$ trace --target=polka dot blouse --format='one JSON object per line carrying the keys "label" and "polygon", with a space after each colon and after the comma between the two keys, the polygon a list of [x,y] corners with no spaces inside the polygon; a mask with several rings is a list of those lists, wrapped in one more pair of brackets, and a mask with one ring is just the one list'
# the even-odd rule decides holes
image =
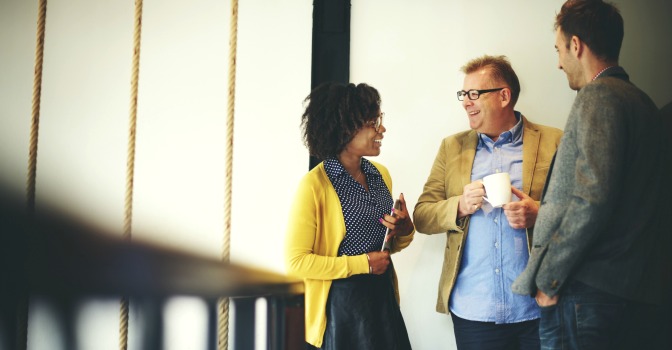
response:
{"label": "polka dot blouse", "polygon": [[338,256],[346,255],[352,256],[380,250],[382,245],[386,229],[379,221],[385,214],[389,214],[393,205],[392,197],[379,172],[375,166],[366,159],[362,158],[361,168],[367,179],[369,192],[349,174],[337,159],[328,159],[324,161],[325,170],[340,200],[346,228],[346,234],[338,249]]}

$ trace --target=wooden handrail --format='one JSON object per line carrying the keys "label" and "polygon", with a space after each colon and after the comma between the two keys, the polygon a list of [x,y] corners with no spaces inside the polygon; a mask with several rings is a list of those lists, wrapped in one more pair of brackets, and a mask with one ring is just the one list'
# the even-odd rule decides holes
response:
{"label": "wooden handrail", "polygon": [[[221,297],[229,297],[248,301],[258,297],[277,298],[291,298],[303,295],[303,282],[280,274],[230,263],[171,248],[158,246],[144,242],[123,240],[120,235],[107,232],[74,220],[55,211],[42,210],[40,215],[26,215],[23,205],[14,205],[21,202],[6,200],[12,196],[0,196],[0,310],[3,314],[0,324],[7,325],[11,318],[12,309],[20,298],[29,295],[69,301],[90,297],[99,298],[126,296],[144,301],[155,300],[160,303],[170,296],[194,296],[212,302]],[[236,349],[252,349],[254,342],[236,342]],[[12,329],[5,329],[0,335],[11,334]],[[240,315],[249,324],[249,315]],[[245,302],[246,313],[252,312]],[[250,336],[248,328],[242,336]],[[279,345],[272,348],[283,348]]]}

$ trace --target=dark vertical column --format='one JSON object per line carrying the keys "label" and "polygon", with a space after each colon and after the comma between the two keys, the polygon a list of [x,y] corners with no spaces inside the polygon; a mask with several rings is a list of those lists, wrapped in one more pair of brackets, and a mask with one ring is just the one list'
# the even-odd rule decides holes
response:
{"label": "dark vertical column", "polygon": [[208,312],[208,321],[207,344],[207,350],[217,350],[218,330],[218,319],[217,321],[218,313],[218,299],[206,299],[207,306]]}
{"label": "dark vertical column", "polygon": [[65,349],[77,350],[78,348],[76,340],[76,326],[75,309],[77,305],[75,301],[69,298],[50,300],[50,302],[53,302],[54,307],[57,311],[57,316],[59,321],[57,325],[63,338],[63,344]]}
{"label": "dark vertical column", "polygon": [[255,319],[256,297],[238,297],[229,299],[233,302],[235,310],[234,331],[234,349],[239,350],[254,350],[255,346]]}
{"label": "dark vertical column", "polygon": [[146,350],[162,350],[164,346],[163,342],[164,338],[163,319],[163,314],[164,300],[157,297],[152,298],[139,298],[137,301],[137,308],[141,316],[142,324],[143,322],[142,328],[144,332],[142,335],[142,344],[141,349]]}
{"label": "dark vertical column", "polygon": [[267,350],[292,350],[305,348],[305,330],[304,294],[296,296],[270,296],[266,298],[267,302]]}
{"label": "dark vertical column", "polygon": [[267,331],[267,350],[281,350],[286,348],[283,345],[284,342],[285,324],[283,316],[284,304],[284,298],[274,297],[266,297],[267,307],[266,313],[267,315],[266,327]]}
{"label": "dark vertical column", "polygon": [[[313,5],[312,65],[311,76],[311,89],[324,82],[333,81],[345,83],[349,83],[350,37],[350,17],[351,7],[350,0],[314,0]],[[311,169],[321,161],[311,156],[309,168]]]}

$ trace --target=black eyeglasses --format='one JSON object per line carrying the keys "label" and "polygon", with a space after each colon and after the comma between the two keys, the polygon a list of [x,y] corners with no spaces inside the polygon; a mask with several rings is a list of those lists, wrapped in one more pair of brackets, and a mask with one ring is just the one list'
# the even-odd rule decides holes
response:
{"label": "black eyeglasses", "polygon": [[464,100],[464,96],[467,95],[470,100],[477,100],[480,96],[482,94],[490,92],[498,91],[504,89],[504,87],[492,89],[479,90],[473,89],[466,91],[463,90],[457,91],[457,97],[459,101],[463,101]]}
{"label": "black eyeglasses", "polygon": [[375,128],[373,129],[375,129],[376,132],[379,132],[381,125],[383,125],[383,118],[385,114],[384,112],[381,112],[376,119],[377,120],[373,120],[366,123],[364,124]]}

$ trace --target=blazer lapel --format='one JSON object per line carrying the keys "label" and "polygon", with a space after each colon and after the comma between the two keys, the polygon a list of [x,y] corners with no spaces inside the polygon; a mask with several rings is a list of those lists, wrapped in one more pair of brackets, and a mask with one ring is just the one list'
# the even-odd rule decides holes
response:
{"label": "blazer lapel", "polygon": [[464,186],[471,183],[471,174],[477,146],[478,142],[478,137],[477,132],[472,130],[471,132],[467,133],[462,142],[462,151],[460,152],[461,156],[460,167],[461,180],[462,180]]}
{"label": "blazer lapel", "polygon": [[522,187],[523,192],[529,195],[531,190],[532,179],[534,175],[534,171],[536,163],[540,140],[540,132],[532,127],[528,121],[522,116],[524,125],[523,132],[523,189]]}

